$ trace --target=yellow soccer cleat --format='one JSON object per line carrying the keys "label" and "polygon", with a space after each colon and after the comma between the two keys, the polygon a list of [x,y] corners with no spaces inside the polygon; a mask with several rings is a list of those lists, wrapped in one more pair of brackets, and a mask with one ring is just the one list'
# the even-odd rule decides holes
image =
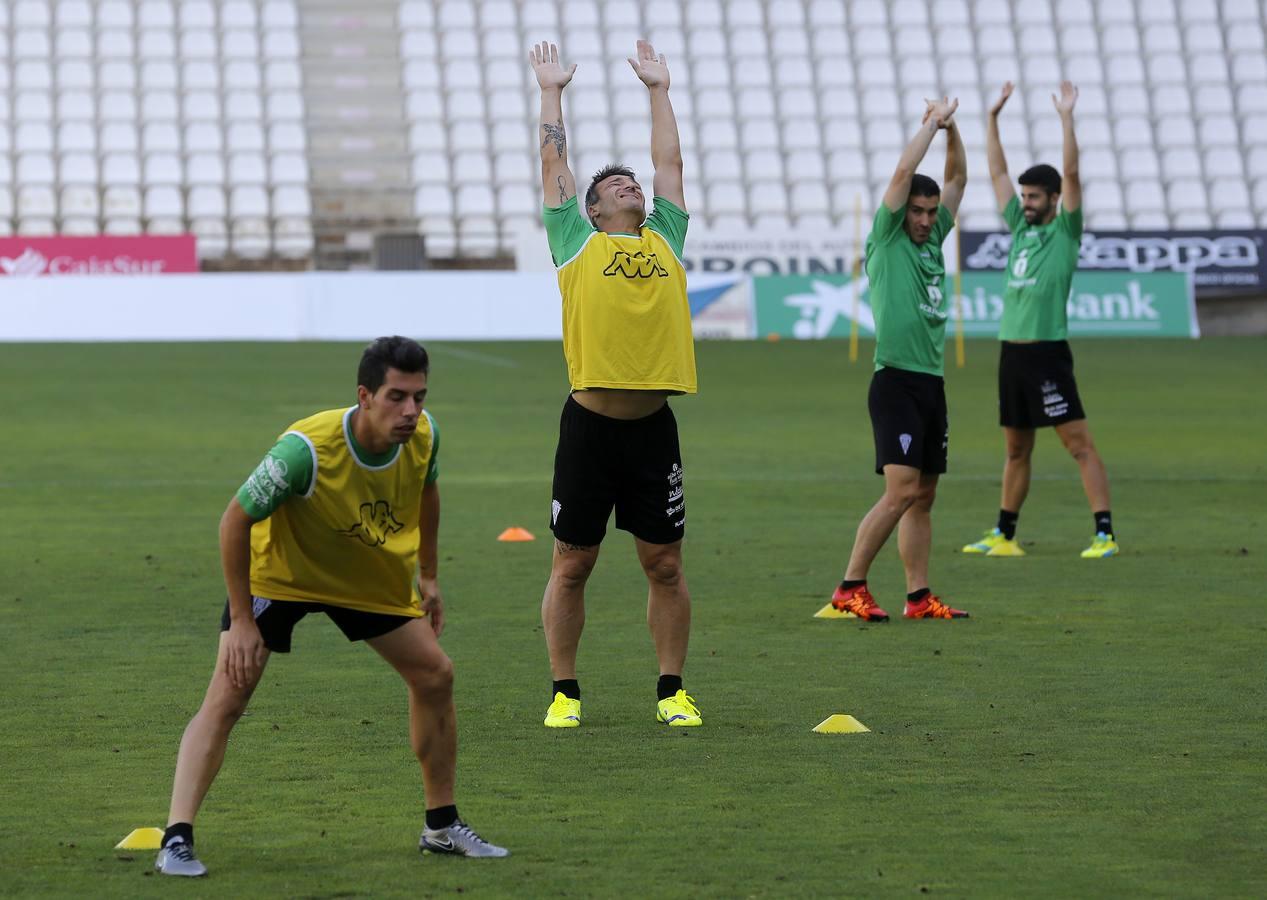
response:
{"label": "yellow soccer cleat", "polygon": [[568,698],[562,692],[557,692],[544,720],[544,726],[552,728],[569,728],[578,727],[580,723],[581,700]]}
{"label": "yellow soccer cleat", "polygon": [[983,555],[995,557],[1022,557],[1026,555],[1024,551],[1015,539],[1008,540],[997,527],[986,532],[981,540],[967,545],[962,548],[962,553]]}
{"label": "yellow soccer cleat", "polygon": [[1091,546],[1081,552],[1081,558],[1092,559],[1105,558],[1119,555],[1119,547],[1113,535],[1098,532],[1093,539]]}
{"label": "yellow soccer cleat", "polygon": [[657,721],[675,727],[703,725],[700,711],[695,705],[694,699],[686,694],[685,690],[678,690],[674,696],[658,701],[657,714]]}

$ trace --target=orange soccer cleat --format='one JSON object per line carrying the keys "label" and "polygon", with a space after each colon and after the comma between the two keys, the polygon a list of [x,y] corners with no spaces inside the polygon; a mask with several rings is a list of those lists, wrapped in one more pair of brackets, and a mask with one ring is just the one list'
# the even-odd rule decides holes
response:
{"label": "orange soccer cleat", "polygon": [[843,589],[838,585],[831,599],[832,606],[839,611],[852,613],[864,621],[881,622],[888,621],[890,615],[877,605],[865,584],[848,589]]}
{"label": "orange soccer cleat", "polygon": [[968,618],[969,614],[965,611],[952,608],[945,604],[937,597],[929,593],[918,603],[907,602],[904,611],[904,617],[913,619],[924,618],[941,618],[945,619]]}

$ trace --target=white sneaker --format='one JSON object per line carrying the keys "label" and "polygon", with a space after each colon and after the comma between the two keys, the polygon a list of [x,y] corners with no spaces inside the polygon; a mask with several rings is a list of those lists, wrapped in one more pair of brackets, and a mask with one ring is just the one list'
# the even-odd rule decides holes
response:
{"label": "white sneaker", "polygon": [[420,851],[474,857],[505,857],[509,855],[509,850],[492,844],[483,839],[468,825],[459,820],[446,828],[434,829],[425,828],[420,838],[419,845]]}
{"label": "white sneaker", "polygon": [[155,863],[155,870],[161,874],[177,876],[198,877],[207,875],[207,868],[197,859],[192,845],[185,842],[183,838],[176,837],[167,846],[160,850]]}

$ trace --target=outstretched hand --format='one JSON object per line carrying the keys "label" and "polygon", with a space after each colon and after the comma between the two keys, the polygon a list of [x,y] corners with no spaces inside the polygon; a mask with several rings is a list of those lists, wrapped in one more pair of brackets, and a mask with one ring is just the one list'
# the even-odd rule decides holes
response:
{"label": "outstretched hand", "polygon": [[638,40],[636,46],[636,58],[626,58],[640,80],[649,88],[660,87],[667,89],[670,83],[670,77],[666,58],[663,54],[657,55],[651,43],[644,40]]}
{"label": "outstretched hand", "polygon": [[559,62],[557,45],[544,42],[535,46],[528,52],[528,59],[536,77],[539,87],[543,90],[556,88],[561,89],[570,82],[576,69],[576,63],[569,68],[564,68]]}
{"label": "outstretched hand", "polygon": [[1012,94],[1015,85],[1009,81],[1004,84],[999,99],[989,108],[989,115],[992,117],[998,116]]}
{"label": "outstretched hand", "polygon": [[1060,88],[1060,95],[1053,94],[1052,99],[1056,110],[1062,117],[1072,113],[1078,97],[1078,90],[1071,82],[1066,80],[1061,83]]}
{"label": "outstretched hand", "polygon": [[958,99],[951,101],[944,97],[940,101],[926,100],[926,109],[922,120],[922,124],[927,122],[931,117],[937,124],[938,128],[944,129],[950,124],[954,113],[958,106]]}

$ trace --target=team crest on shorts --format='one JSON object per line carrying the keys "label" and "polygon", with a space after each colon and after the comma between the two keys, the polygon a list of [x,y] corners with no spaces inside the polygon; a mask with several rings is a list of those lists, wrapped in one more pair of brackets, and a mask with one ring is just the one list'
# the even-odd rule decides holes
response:
{"label": "team crest on shorts", "polygon": [[907,456],[912,440],[912,435],[904,433],[899,436],[899,442],[901,446],[903,454]]}

